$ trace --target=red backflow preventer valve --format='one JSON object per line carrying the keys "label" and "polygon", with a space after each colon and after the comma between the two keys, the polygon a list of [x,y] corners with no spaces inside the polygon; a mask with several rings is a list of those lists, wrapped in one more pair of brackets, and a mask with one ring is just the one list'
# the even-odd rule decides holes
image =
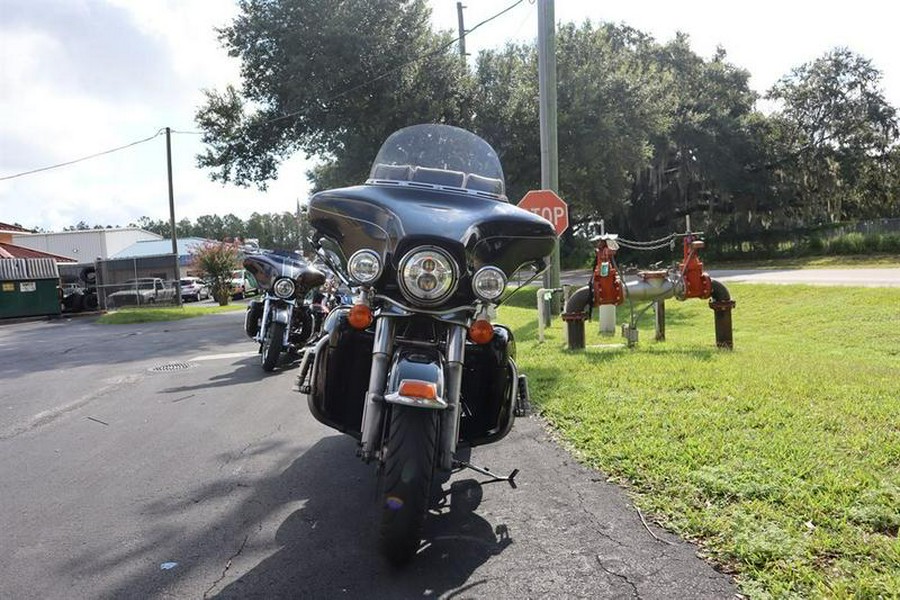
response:
{"label": "red backflow preventer valve", "polygon": [[705,299],[710,297],[712,293],[712,281],[708,274],[703,271],[703,265],[699,257],[699,250],[705,246],[703,241],[694,239],[692,235],[687,235],[683,241],[683,262],[679,264],[679,270],[682,276],[683,284],[683,290],[680,299],[697,298]]}
{"label": "red backflow preventer valve", "polygon": [[613,259],[618,248],[615,235],[606,235],[601,237],[596,250],[596,259],[592,278],[593,288],[593,306],[608,305],[620,305],[624,300],[622,285]]}

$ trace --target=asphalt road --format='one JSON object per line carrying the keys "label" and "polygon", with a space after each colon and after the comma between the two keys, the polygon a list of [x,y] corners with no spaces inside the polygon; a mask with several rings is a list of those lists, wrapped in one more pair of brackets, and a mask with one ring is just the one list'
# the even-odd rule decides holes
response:
{"label": "asphalt road", "polygon": [[[357,462],[353,440],[316,423],[294,391],[295,369],[264,375],[251,342],[242,337],[240,312],[169,323],[102,327],[89,318],[0,326],[0,532],[0,598],[520,598],[727,598],[736,593],[732,582],[696,556],[697,549],[652,525],[647,529],[621,489],[606,482],[603,474],[582,467],[551,439],[541,419],[520,419],[506,441],[475,451],[473,461],[501,472],[521,468],[518,490],[501,483],[473,486],[469,474],[460,474],[448,508],[428,517],[425,548],[407,569],[391,569],[374,550],[377,512],[373,469]],[[182,362],[187,368],[159,373],[150,368]]]}

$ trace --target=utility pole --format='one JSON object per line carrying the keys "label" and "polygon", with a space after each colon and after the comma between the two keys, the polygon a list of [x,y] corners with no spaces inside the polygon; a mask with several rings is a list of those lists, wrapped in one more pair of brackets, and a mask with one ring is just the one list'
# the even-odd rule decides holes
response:
{"label": "utility pole", "polygon": [[466,8],[460,0],[457,3],[458,20],[459,40],[458,48],[459,46],[459,52],[463,62],[466,62],[466,55],[467,57],[465,42],[465,35],[466,33],[464,25],[463,9]]}
{"label": "utility pole", "polygon": [[172,169],[171,138],[171,129],[166,126],[166,143],[169,205],[172,250],[174,261],[174,274],[175,300],[177,306],[182,306],[179,257],[177,245],[176,226],[174,207],[173,178]]}
{"label": "utility pole", "polygon": [[[541,144],[541,187],[558,193],[557,101],[556,37],[555,32],[555,11],[554,0],[538,0],[538,43],[540,140]],[[557,239],[551,259],[551,265],[544,275],[543,284],[545,288],[555,289],[560,287],[560,265],[559,240]],[[559,312],[558,295],[554,295],[552,309],[555,314]]]}

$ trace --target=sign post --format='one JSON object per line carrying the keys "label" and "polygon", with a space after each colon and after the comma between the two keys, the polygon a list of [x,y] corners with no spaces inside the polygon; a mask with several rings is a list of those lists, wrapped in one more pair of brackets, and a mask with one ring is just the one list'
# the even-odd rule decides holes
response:
{"label": "sign post", "polygon": [[[559,188],[558,175],[557,110],[557,85],[555,0],[538,0],[538,68],[539,90],[539,117],[541,152],[541,188],[557,192]],[[551,265],[544,277],[544,288],[558,288],[560,284],[560,253],[558,239],[551,260]],[[553,306],[554,312],[558,312],[559,305],[554,299]]]}
{"label": "sign post", "polygon": [[[519,203],[518,207],[529,211],[549,221],[553,226],[558,237],[569,228],[568,205],[552,190],[547,189],[543,190],[532,190],[526,193]],[[557,239],[551,260],[552,262],[544,278],[544,287],[550,289],[560,288],[559,251],[559,243]],[[560,312],[559,301],[551,302],[552,312],[556,313]],[[559,298],[558,294],[554,299]]]}

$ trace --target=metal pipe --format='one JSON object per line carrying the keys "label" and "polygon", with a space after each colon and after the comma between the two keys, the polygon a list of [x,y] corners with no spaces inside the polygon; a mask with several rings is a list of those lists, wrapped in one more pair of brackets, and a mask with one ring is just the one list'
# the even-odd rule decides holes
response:
{"label": "metal pipe", "polygon": [[665,299],[659,299],[654,301],[654,313],[655,335],[656,341],[665,341]]}
{"label": "metal pipe", "polygon": [[584,286],[577,289],[567,300],[565,306],[565,313],[569,314],[578,312],[587,313],[590,307],[590,301],[591,291],[589,286]]}
{"label": "metal pipe", "polygon": [[727,288],[722,282],[712,279],[712,283],[711,300],[717,302],[731,301],[730,293]]}
{"label": "metal pipe", "polygon": [[669,279],[655,278],[647,278],[625,283],[626,295],[633,301],[664,300],[673,296],[675,291],[675,282]]}
{"label": "metal pipe", "polygon": [[584,321],[588,316],[591,305],[591,290],[589,286],[585,286],[576,290],[566,301],[564,311],[562,318],[566,325],[566,342],[569,350],[576,350],[585,348],[585,328]]}
{"label": "metal pipe", "polygon": [[712,279],[712,289],[709,306],[714,312],[714,317],[716,341],[717,347],[727,349],[733,349],[733,330],[731,312],[737,303],[731,297],[727,287],[719,281]]}

